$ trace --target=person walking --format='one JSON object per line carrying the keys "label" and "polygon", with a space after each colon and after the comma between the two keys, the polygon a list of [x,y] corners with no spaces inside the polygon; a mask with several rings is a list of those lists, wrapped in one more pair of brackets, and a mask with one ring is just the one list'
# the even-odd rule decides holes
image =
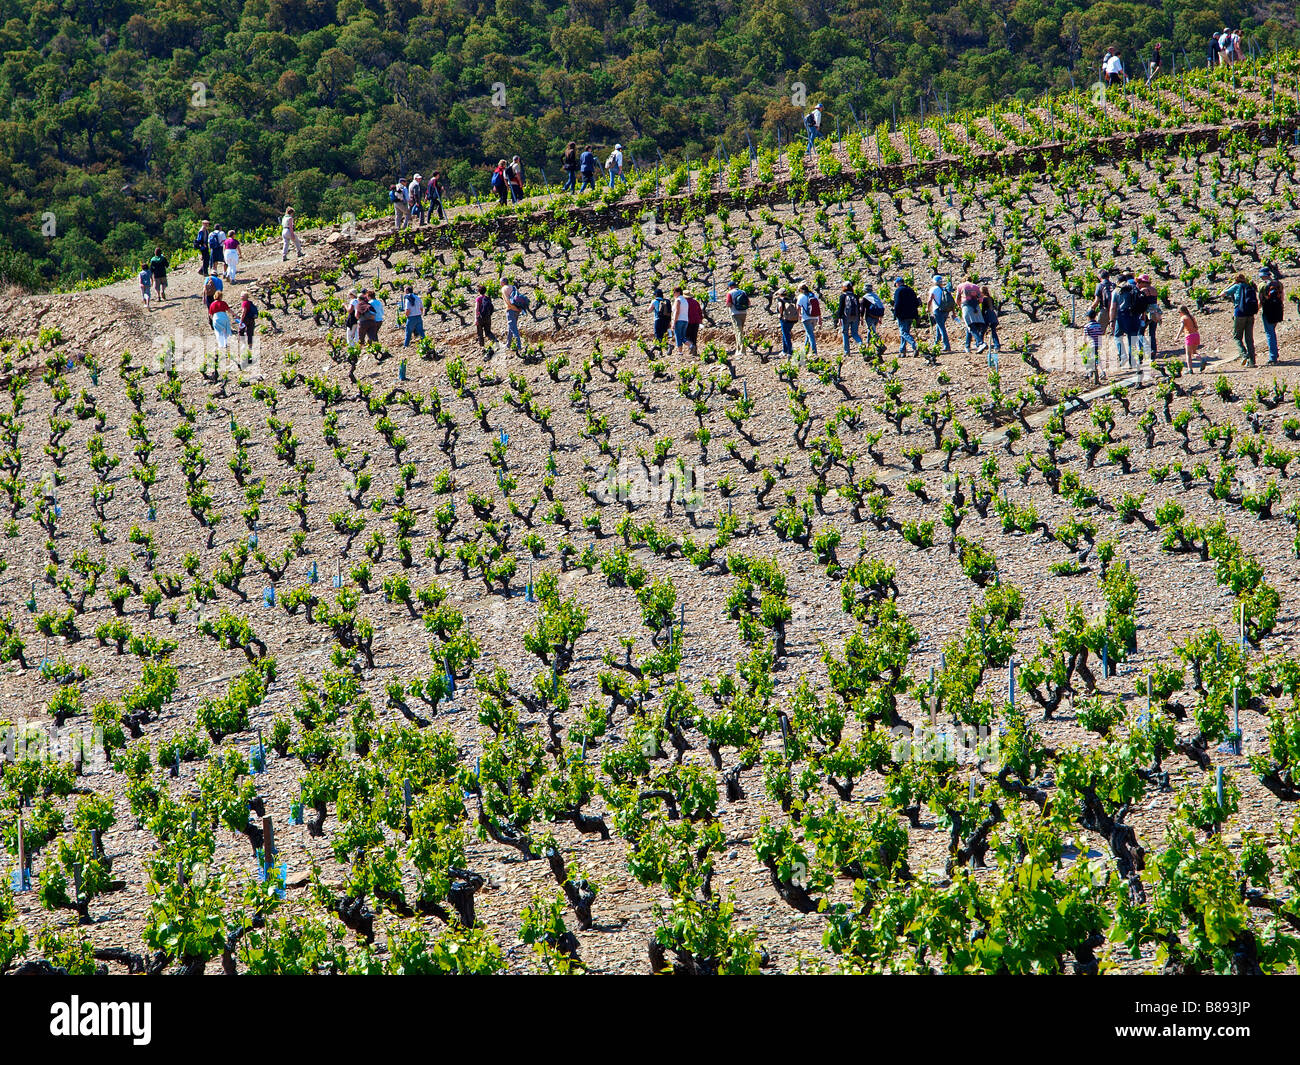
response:
{"label": "person walking", "polygon": [[496,344],[497,340],[491,329],[491,321],[494,311],[494,307],[487,290],[486,285],[480,284],[477,289],[474,308],[477,341],[482,347],[487,339]]}
{"label": "person walking", "polygon": [[688,318],[686,332],[686,338],[693,357],[697,353],[699,329],[704,320],[704,310],[702,302],[693,295],[685,295],[688,312]]}
{"label": "person walking", "polygon": [[915,291],[903,277],[896,277],[892,303],[892,311],[900,331],[900,355],[905,355],[909,343],[914,352],[918,351],[917,342],[912,334],[912,328],[920,310],[920,301]]}
{"label": "person walking", "polygon": [[208,273],[210,260],[209,243],[209,221],[205,219],[201,223],[193,245],[199,253],[201,264],[199,271],[200,275],[205,277]]}
{"label": "person walking", "polygon": [[213,267],[212,271],[206,280],[203,291],[203,297],[205,308],[209,308],[213,302],[221,296],[223,289],[223,283],[216,271],[216,267]]}
{"label": "person walking", "polygon": [[513,347],[522,354],[522,338],[518,327],[519,315],[527,306],[526,300],[515,283],[511,280],[506,280],[502,285],[501,291],[506,310],[507,332],[507,349]]}
{"label": "person walking", "polygon": [[782,353],[788,358],[793,355],[792,338],[793,325],[800,320],[800,309],[793,290],[787,288],[782,291],[778,298],[777,313],[781,336]]}
{"label": "person walking", "polygon": [[651,304],[654,336],[657,344],[661,343],[671,328],[672,322],[671,314],[672,304],[670,299],[665,298],[660,287],[656,287],[653,292],[653,297]]}
{"label": "person walking", "polygon": [[954,295],[954,300],[960,304],[962,320],[965,330],[965,350],[971,352],[973,342],[975,353],[985,352],[986,346],[985,335],[987,327],[982,311],[982,295],[981,288],[976,277],[972,275],[968,280],[959,285]]}
{"label": "person walking", "polygon": [[421,298],[414,290],[413,285],[408,284],[405,289],[405,293],[402,303],[402,309],[405,316],[405,337],[403,347],[410,345],[412,337],[423,338],[425,335],[422,318],[423,314],[423,306]]}
{"label": "person walking", "polygon": [[1100,369],[1100,348],[1104,331],[1098,319],[1098,312],[1090,307],[1086,313],[1087,323],[1084,329],[1085,335],[1092,348],[1092,373],[1094,381],[1098,381],[1103,375]]}
{"label": "person walking", "polygon": [[1159,300],[1159,295],[1149,275],[1143,274],[1137,280],[1140,311],[1147,335],[1147,346],[1149,354],[1149,361],[1159,355],[1157,329],[1163,318],[1163,313]]}
{"label": "person walking", "polygon": [[345,326],[345,340],[348,345],[355,345],[359,343],[359,320],[358,316],[359,298],[357,289],[353,289],[350,293],[346,311]]}
{"label": "person walking", "polygon": [[866,326],[868,340],[877,339],[879,332],[879,328],[884,319],[886,311],[885,305],[880,295],[876,293],[873,283],[868,283],[860,300],[863,320]]}
{"label": "person walking", "polygon": [[505,173],[507,164],[505,159],[501,159],[493,170],[490,179],[490,187],[492,192],[497,198],[499,204],[503,206],[507,203],[509,195],[509,183]]}
{"label": "person walking", "polygon": [[595,190],[595,173],[597,165],[597,158],[589,144],[581,154],[579,161],[581,175],[582,179],[581,186],[578,190],[580,194],[588,189]]}
{"label": "person walking", "polygon": [[824,107],[819,103],[804,117],[804,126],[808,136],[806,151],[811,153],[817,140],[821,134],[821,129]]}
{"label": "person walking", "polygon": [[149,261],[149,268],[152,275],[155,293],[159,299],[166,299],[167,275],[170,260],[163,254],[161,246],[154,248],[154,255]]}
{"label": "person walking", "polygon": [[999,309],[987,285],[982,285],[980,309],[984,322],[989,350],[986,362],[990,366],[997,367],[997,356],[1000,351],[1000,343],[997,328],[1000,317]]}
{"label": "person walking", "polygon": [[209,233],[209,257],[210,263],[209,268],[210,272],[222,277],[225,273],[224,242],[226,235],[224,231],[214,226]]}
{"label": "person walking", "polygon": [[605,166],[609,179],[609,188],[613,189],[618,181],[622,180],[626,184],[626,179],[623,173],[624,158],[621,144],[616,144],[605,162]]}
{"label": "person walking", "polygon": [[851,282],[847,281],[843,283],[834,319],[840,324],[843,341],[843,350],[846,357],[851,353],[850,340],[862,343],[858,328],[861,315],[860,301],[855,293]]}
{"label": "person walking", "polygon": [[[1181,332],[1185,350],[1187,365],[1189,373],[1194,372],[1193,360],[1197,354],[1200,344],[1199,330],[1196,320],[1186,305],[1180,305],[1179,310],[1181,321]],[[1202,359],[1201,372],[1204,373],[1204,361]]]}
{"label": "person walking", "polygon": [[227,350],[231,332],[231,324],[228,305],[219,293],[207,309],[211,326],[215,335],[217,348],[219,352],[224,354]]}
{"label": "person walking", "polygon": [[389,200],[393,207],[395,232],[399,233],[411,225],[407,186],[403,181],[396,181],[389,188]]}
{"label": "person walking", "polygon": [[363,289],[360,293],[357,303],[356,313],[357,321],[357,343],[363,347],[378,341],[378,325],[376,321],[375,309],[371,299],[372,293],[367,289]]}
{"label": "person walking", "polygon": [[1108,49],[1103,66],[1104,84],[1108,86],[1117,85],[1122,85],[1126,79],[1123,63],[1117,49]]}
{"label": "person walking", "polygon": [[1152,57],[1148,67],[1147,84],[1152,83],[1160,73],[1162,68],[1162,42],[1156,41],[1153,45]]}
{"label": "person walking", "polygon": [[680,354],[686,348],[690,317],[689,303],[681,286],[673,288],[672,313],[675,353]]}
{"label": "person walking", "polygon": [[575,141],[569,141],[562,154],[561,167],[565,175],[562,192],[576,192],[577,175],[579,168],[579,155]]}
{"label": "person walking", "polygon": [[942,342],[944,353],[952,351],[946,327],[947,318],[955,309],[955,295],[944,283],[942,275],[935,274],[932,278],[932,288],[927,292],[926,309],[935,327],[935,344]]}
{"label": "person walking", "polygon": [[142,302],[146,309],[152,311],[150,306],[153,277],[148,261],[142,263],[142,266],[138,279],[140,285]]}
{"label": "person walking", "polygon": [[1263,285],[1260,295],[1260,311],[1269,353],[1268,363],[1273,366],[1279,362],[1279,353],[1277,335],[1277,327],[1284,318],[1285,295],[1282,283],[1270,268],[1261,269],[1260,277]]}
{"label": "person walking", "polygon": [[1112,309],[1114,317],[1114,334],[1117,352],[1117,362],[1121,359],[1127,368],[1132,369],[1141,365],[1143,328],[1135,279],[1125,276],[1112,297]]}
{"label": "person walking", "polygon": [[239,328],[236,337],[236,351],[238,354],[241,338],[245,343],[251,354],[253,348],[256,328],[256,321],[259,311],[246,292],[242,297],[240,304]]}
{"label": "person walking", "polygon": [[1111,323],[1111,303],[1115,288],[1115,283],[1111,280],[1109,271],[1102,269],[1095,293],[1092,308],[1098,312],[1098,319],[1104,331],[1108,329]]}
{"label": "person walking", "polygon": [[425,222],[424,188],[422,175],[416,172],[407,187],[407,196],[409,209],[416,226],[423,226]]}
{"label": "person walking", "polygon": [[1256,366],[1256,354],[1254,342],[1254,324],[1259,302],[1257,287],[1242,273],[1238,273],[1233,284],[1220,293],[1220,298],[1230,298],[1233,302],[1233,336],[1238,349],[1240,360],[1243,365]]}
{"label": "person walking", "polygon": [[236,280],[241,245],[232,229],[227,235],[223,243],[223,251],[227,273],[227,278],[233,282]]}
{"label": "person walking", "polygon": [[384,302],[378,295],[377,290],[369,290],[370,304],[374,311],[373,334],[373,340],[377,342],[380,327],[384,321],[386,310]]}
{"label": "person walking", "polygon": [[731,315],[735,339],[737,354],[743,353],[745,348],[744,331],[750,300],[748,292],[742,288],[736,279],[732,279],[724,298],[724,302]]}
{"label": "person walking", "polygon": [[822,316],[821,302],[818,296],[807,283],[799,285],[798,305],[800,310],[801,322],[805,330],[806,346],[813,357],[817,357],[816,332],[820,325]]}
{"label": "person walking", "polygon": [[287,261],[289,257],[289,252],[291,245],[296,249],[298,259],[303,256],[302,245],[295,228],[295,209],[291,206],[287,206],[281,220],[282,256],[282,261]]}
{"label": "person walking", "polygon": [[435,207],[440,220],[445,221],[447,217],[444,201],[446,190],[442,180],[442,176],[440,170],[435,170],[429,179],[427,188],[428,196],[428,214],[431,222]]}
{"label": "person walking", "polygon": [[521,202],[523,198],[523,169],[520,155],[514,155],[512,159],[507,172],[513,202]]}

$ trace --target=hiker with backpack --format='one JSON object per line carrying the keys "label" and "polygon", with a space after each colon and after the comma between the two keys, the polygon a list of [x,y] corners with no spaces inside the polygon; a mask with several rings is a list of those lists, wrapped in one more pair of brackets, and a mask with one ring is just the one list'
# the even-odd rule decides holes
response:
{"label": "hiker with backpack", "polygon": [[508,202],[509,192],[509,184],[506,174],[506,160],[501,159],[491,173],[490,182],[490,190],[497,198],[499,204],[503,206]]}
{"label": "hiker with backpack", "polygon": [[398,181],[389,188],[389,200],[393,207],[394,213],[395,232],[400,233],[403,228],[408,228],[411,223],[407,187],[405,183]]}
{"label": "hiker with backpack", "polygon": [[743,353],[745,345],[744,338],[744,331],[750,300],[748,292],[742,288],[737,280],[732,279],[730,283],[724,299],[725,304],[731,315],[736,343],[736,354]]}
{"label": "hiker with backpack", "polygon": [[296,249],[298,259],[303,256],[302,245],[295,228],[296,223],[294,206],[287,206],[281,220],[282,254],[282,260],[287,262],[291,245]]}
{"label": "hiker with backpack", "polygon": [[199,270],[200,276],[206,277],[209,269],[209,262],[210,258],[208,241],[209,235],[209,222],[205,219],[201,223],[193,245],[200,255],[201,265]]}
{"label": "hiker with backpack", "polygon": [[927,295],[926,308],[935,326],[935,343],[942,342],[944,352],[951,352],[951,347],[946,327],[947,317],[957,309],[954,292],[945,284],[942,275],[935,274],[932,279],[932,286]]}
{"label": "hiker with backpack", "polygon": [[1283,285],[1272,269],[1265,267],[1259,276],[1264,283],[1260,296],[1260,312],[1269,352],[1269,364],[1277,364],[1279,360],[1276,326],[1283,320],[1285,297]]}
{"label": "hiker with backpack", "polygon": [[616,144],[605,162],[605,167],[609,177],[609,186],[612,190],[619,179],[626,183],[626,178],[623,172],[624,157],[621,144]]}
{"label": "hiker with backpack", "polygon": [[673,325],[674,343],[675,353],[680,354],[686,347],[690,315],[688,301],[681,286],[676,286],[673,290],[670,313]]}
{"label": "hiker with backpack", "polygon": [[912,327],[919,314],[920,302],[915,290],[909,285],[903,277],[896,277],[892,305],[892,311],[900,331],[900,355],[905,355],[909,343],[915,353],[919,350],[917,342],[912,334]]}
{"label": "hiker with backpack", "polygon": [[843,339],[843,349],[846,356],[851,354],[850,339],[862,344],[858,328],[861,315],[860,302],[850,282],[846,281],[842,286],[839,302],[834,316],[840,325]]}
{"label": "hiker with backpack", "polygon": [[205,308],[209,308],[214,301],[220,297],[223,289],[223,283],[213,266],[212,271],[206,280],[203,291],[203,299]]}
{"label": "hiker with backpack", "polygon": [[224,242],[226,235],[224,231],[214,227],[209,234],[209,244],[210,272],[219,276],[223,275],[225,271]]}
{"label": "hiker with backpack", "polygon": [[144,262],[138,276],[138,280],[140,285],[142,301],[147,310],[151,310],[150,302],[151,298],[152,278],[152,274],[148,262]]}
{"label": "hiker with backpack", "polygon": [[497,340],[492,331],[491,321],[495,308],[485,285],[480,284],[477,289],[474,306],[474,313],[477,341],[482,347],[486,339],[496,344]]}
{"label": "hiker with backpack", "polygon": [[581,186],[578,190],[579,194],[589,189],[595,191],[595,173],[597,166],[597,158],[589,144],[581,154],[579,160],[579,165],[582,179]]}
{"label": "hiker with backpack", "polygon": [[886,311],[885,305],[882,299],[876,292],[873,283],[868,283],[860,300],[862,320],[866,326],[868,340],[877,338],[880,325],[883,321]]}
{"label": "hiker with backpack", "polygon": [[1154,359],[1159,353],[1157,338],[1157,329],[1163,318],[1163,313],[1159,300],[1159,295],[1149,275],[1144,274],[1137,279],[1139,310],[1149,339],[1148,348],[1150,359]]}
{"label": "hiker with backpack", "polygon": [[575,141],[569,141],[565,148],[561,160],[561,168],[565,175],[561,192],[575,192],[579,167],[579,155]]}
{"label": "hiker with backpack", "polygon": [[792,326],[800,320],[800,309],[793,290],[787,288],[781,292],[778,298],[777,312],[781,335],[782,352],[788,358],[793,354],[792,339]]}
{"label": "hiker with backpack", "polygon": [[506,308],[507,330],[507,350],[512,346],[521,354],[523,346],[518,324],[520,313],[527,310],[530,301],[512,281],[505,281],[502,286],[502,297]]}
{"label": "hiker with backpack", "polygon": [[160,299],[166,299],[167,275],[170,260],[163,254],[161,246],[155,248],[153,257],[149,261],[149,267],[153,278],[155,293]]}
{"label": "hiker with backpack", "polygon": [[804,328],[806,337],[806,346],[814,358],[818,355],[815,332],[820,325],[822,314],[821,299],[805,282],[799,286],[798,304],[800,311],[801,322]]}
{"label": "hiker with backpack", "polygon": [[661,343],[672,327],[672,300],[664,297],[661,287],[654,287],[651,305],[654,337],[657,344]]}
{"label": "hiker with backpack", "polygon": [[822,104],[817,104],[804,118],[804,127],[808,134],[806,151],[811,152],[817,139],[821,134],[821,126],[824,108]]}
{"label": "hiker with backpack", "polygon": [[416,172],[407,187],[407,196],[409,208],[412,217],[422,226],[425,222],[424,189],[422,175]]}
{"label": "hiker with backpack", "polygon": [[973,276],[958,286],[954,296],[954,301],[960,303],[962,319],[966,334],[965,341],[965,348],[968,353],[972,351],[972,341],[976,353],[984,352],[986,348],[985,336],[987,325],[982,312],[982,293],[977,278]]}
{"label": "hiker with backpack", "polygon": [[1243,365],[1256,366],[1256,355],[1254,341],[1254,322],[1259,309],[1258,291],[1254,283],[1247,278],[1244,273],[1238,273],[1233,283],[1220,294],[1220,298],[1227,298],[1233,300],[1233,336],[1238,349],[1240,360]]}
{"label": "hiker with backpack", "polygon": [[413,285],[408,284],[405,288],[402,304],[402,310],[405,316],[405,332],[404,347],[409,347],[412,337],[422,338],[425,336],[422,319],[423,313],[423,304],[420,296],[415,293]]}
{"label": "hiker with backpack", "polygon": [[1129,369],[1140,367],[1142,361],[1143,331],[1136,281],[1125,275],[1112,297],[1112,309],[1114,316],[1114,334],[1117,352],[1117,361],[1122,360]]}
{"label": "hiker with backpack", "polygon": [[1102,270],[1095,292],[1092,308],[1098,312],[1098,319],[1104,331],[1108,329],[1111,323],[1111,302],[1115,287],[1108,270]]}

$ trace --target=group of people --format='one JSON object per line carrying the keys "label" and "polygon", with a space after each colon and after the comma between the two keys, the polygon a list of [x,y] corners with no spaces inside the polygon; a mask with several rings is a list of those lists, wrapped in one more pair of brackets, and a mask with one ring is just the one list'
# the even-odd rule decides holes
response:
{"label": "group of people", "polygon": [[388,194],[394,213],[395,231],[400,232],[405,228],[422,226],[427,222],[431,223],[435,212],[440,220],[446,220],[447,214],[444,202],[447,191],[441,172],[435,169],[426,182],[420,173],[414,173],[409,181],[398,181],[389,187]]}
{"label": "group of people", "polygon": [[168,257],[164,255],[161,247],[155,247],[153,257],[143,263],[138,279],[140,285],[142,302],[147,310],[152,310],[151,299],[154,295],[161,300],[166,298],[167,284],[167,273],[170,265]]}
{"label": "group of people", "polygon": [[[596,173],[602,167],[592,146],[588,144],[580,153],[575,142],[571,141],[566,146],[561,158],[561,167],[565,176],[561,191],[580,192],[596,188]],[[623,146],[616,143],[604,162],[603,169],[607,174],[610,188],[614,188],[619,181],[625,182]],[[577,183],[581,175],[581,185]]]}
{"label": "group of people", "polygon": [[236,281],[241,245],[234,230],[226,231],[213,227],[208,219],[202,220],[194,241],[194,247],[199,251],[200,259],[199,273],[203,276],[214,274],[232,281]]}
{"label": "group of people", "polygon": [[[501,283],[499,291],[506,311],[507,335],[507,347],[522,352],[523,343],[519,328],[519,316],[528,310],[530,303],[529,297],[511,280]],[[473,307],[477,341],[481,347],[488,342],[497,343],[497,338],[492,330],[492,319],[495,313],[495,305],[492,300],[487,285],[481,283],[477,288]]]}
{"label": "group of people", "polygon": [[204,283],[203,299],[210,326],[214,334],[218,352],[223,354],[227,352],[232,334],[236,339],[236,350],[242,340],[251,351],[253,347],[256,328],[256,321],[259,311],[246,291],[239,299],[239,317],[232,321],[230,304],[226,300],[225,284],[214,264]]}
{"label": "group of people", "polygon": [[[1160,354],[1156,331],[1164,318],[1159,295],[1149,275],[1123,271],[1113,280],[1109,271],[1102,270],[1093,303],[1088,311],[1085,332],[1093,348],[1094,366],[1099,366],[1102,339],[1108,335],[1113,336],[1118,359],[1128,368],[1140,368],[1145,354],[1150,359]],[[1258,285],[1241,272],[1219,296],[1233,302],[1233,335],[1242,365],[1255,366],[1254,326],[1257,315],[1262,318],[1269,351],[1269,364],[1277,364],[1280,358],[1276,330],[1284,315],[1285,291],[1277,268],[1265,266],[1260,272]],[[1180,305],[1179,310],[1182,342],[1189,372],[1194,372],[1201,341],[1197,320],[1187,305]],[[1201,359],[1200,370],[1204,372],[1205,360]]]}
{"label": "group of people", "polygon": [[1211,33],[1207,47],[1207,62],[1212,66],[1217,64],[1228,65],[1244,59],[1243,40],[1240,31],[1226,27],[1219,33]]}
{"label": "group of people", "polygon": [[[966,333],[966,351],[989,352],[988,363],[995,366],[1000,344],[997,332],[998,308],[988,288],[974,278],[953,289],[940,274],[934,276],[924,302],[905,278],[896,277],[889,306],[900,333],[899,355],[919,351],[913,328],[924,315],[933,324],[936,344],[942,343],[944,351],[952,351],[947,328],[948,317],[960,310]],[[655,340],[662,341],[670,336],[675,351],[696,353],[700,325],[714,320],[701,300],[677,285],[669,297],[655,287],[651,307]],[[845,356],[851,354],[853,343],[863,344],[862,328],[868,341],[877,337],[887,311],[885,300],[869,282],[859,294],[853,281],[845,281],[829,317],[839,329]],[[776,313],[783,354],[788,357],[794,354],[794,327],[803,326],[805,352],[818,356],[817,334],[826,315],[821,294],[806,282],[776,294]],[[746,329],[752,296],[733,278],[722,301],[731,318],[737,352],[746,348]]]}

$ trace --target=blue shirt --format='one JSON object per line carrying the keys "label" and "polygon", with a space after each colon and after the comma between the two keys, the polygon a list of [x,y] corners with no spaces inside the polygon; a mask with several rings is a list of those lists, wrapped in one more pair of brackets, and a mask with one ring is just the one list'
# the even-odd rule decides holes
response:
{"label": "blue shirt", "polygon": [[370,302],[375,314],[375,323],[381,323],[384,319],[384,307],[382,301],[377,297]]}

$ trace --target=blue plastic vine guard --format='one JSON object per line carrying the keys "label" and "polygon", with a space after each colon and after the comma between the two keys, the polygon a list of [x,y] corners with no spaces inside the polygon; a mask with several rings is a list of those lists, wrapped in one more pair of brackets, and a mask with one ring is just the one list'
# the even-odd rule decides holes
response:
{"label": "blue plastic vine guard", "polygon": [[295,802],[290,804],[289,823],[292,825],[299,825],[303,824],[303,806],[301,802]]}
{"label": "blue plastic vine guard", "polygon": [[274,607],[275,603],[275,591],[273,586],[271,587],[265,588],[263,593],[264,605],[268,607]]}
{"label": "blue plastic vine guard", "polygon": [[279,863],[278,866],[266,867],[268,866],[259,866],[259,872],[258,876],[259,882],[266,883],[268,880],[268,874],[271,868],[277,869],[278,876],[277,877],[279,886],[274,890],[277,898],[283,899],[285,894],[284,884],[287,882],[287,863]]}
{"label": "blue plastic vine guard", "polygon": [[30,871],[15,868],[11,874],[11,885],[14,893],[20,893],[31,889]]}
{"label": "blue plastic vine guard", "polygon": [[314,584],[318,582],[317,566],[315,562],[313,561],[310,566],[308,573],[308,577],[309,583]]}

